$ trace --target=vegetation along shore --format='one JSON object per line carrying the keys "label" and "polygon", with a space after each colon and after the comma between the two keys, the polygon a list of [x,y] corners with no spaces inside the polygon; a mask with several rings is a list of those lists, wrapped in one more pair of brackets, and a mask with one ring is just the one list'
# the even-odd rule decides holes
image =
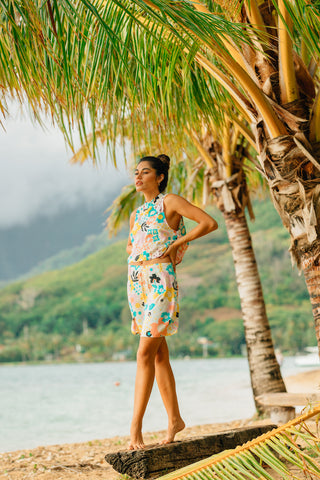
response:
{"label": "vegetation along shore", "polygon": [[[0,362],[104,361],[109,360],[134,359],[137,342],[130,332],[130,317],[126,295],[126,264],[125,239],[99,250],[78,263],[10,284],[0,291]],[[202,356],[204,347],[199,340],[202,336],[208,339],[208,356],[222,356],[241,355],[245,341],[240,306],[230,248],[223,222],[220,222],[220,228],[214,237],[199,239],[187,254],[183,265],[178,267],[181,303],[181,321],[180,334],[169,339],[173,357]],[[265,298],[275,346],[292,355],[306,346],[316,344],[311,308],[305,282],[292,268],[288,251],[288,235],[283,228],[275,210],[271,208],[268,200],[255,201],[256,220],[251,225],[252,235],[263,285]],[[219,212],[214,212],[215,216],[219,219]]]}

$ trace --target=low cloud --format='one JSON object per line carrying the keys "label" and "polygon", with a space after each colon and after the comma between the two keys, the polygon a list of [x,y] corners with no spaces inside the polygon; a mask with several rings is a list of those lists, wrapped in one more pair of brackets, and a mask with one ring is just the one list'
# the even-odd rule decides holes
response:
{"label": "low cloud", "polygon": [[72,165],[68,162],[71,155],[66,149],[63,137],[59,130],[53,128],[43,131],[40,126],[35,126],[26,118],[16,116],[4,122],[6,132],[0,130],[0,229],[27,224],[37,216],[50,215],[56,214],[63,209],[71,208],[77,205],[84,205],[88,206],[103,202],[104,198],[112,193],[116,196],[120,191],[122,186],[130,182],[123,160],[120,159],[118,171],[110,162],[101,160],[101,165],[95,167],[89,162],[83,165]]}

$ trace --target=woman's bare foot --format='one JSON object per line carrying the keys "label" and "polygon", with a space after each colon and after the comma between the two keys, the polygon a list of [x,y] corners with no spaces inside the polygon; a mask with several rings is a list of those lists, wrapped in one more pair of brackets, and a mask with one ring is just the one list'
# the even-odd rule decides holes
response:
{"label": "woman's bare foot", "polygon": [[132,450],[143,449],[145,446],[143,439],[142,432],[140,427],[131,426],[131,435],[130,442],[128,446],[129,449]]}
{"label": "woman's bare foot", "polygon": [[185,428],[185,424],[181,417],[178,420],[168,427],[167,434],[166,438],[161,441],[160,440],[160,444],[167,444],[173,442],[176,434],[181,431]]}

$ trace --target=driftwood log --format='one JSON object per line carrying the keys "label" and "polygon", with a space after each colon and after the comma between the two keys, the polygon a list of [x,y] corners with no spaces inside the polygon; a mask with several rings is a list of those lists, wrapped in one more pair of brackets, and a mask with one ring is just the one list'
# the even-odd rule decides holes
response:
{"label": "driftwood log", "polygon": [[177,441],[166,445],[151,445],[142,450],[128,450],[107,454],[105,457],[106,461],[118,472],[134,478],[140,478],[147,479],[163,475],[172,471],[183,467],[225,450],[234,448],[238,445],[243,444],[273,429],[277,425],[270,424],[258,427],[247,427],[230,430],[200,437],[195,437],[181,441]]}

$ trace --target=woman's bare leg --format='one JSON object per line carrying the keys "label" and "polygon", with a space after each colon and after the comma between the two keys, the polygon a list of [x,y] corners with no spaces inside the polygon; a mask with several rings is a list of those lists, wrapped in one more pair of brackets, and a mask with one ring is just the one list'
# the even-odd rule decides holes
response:
{"label": "woman's bare leg", "polygon": [[161,343],[156,353],[155,360],[155,371],[156,379],[162,399],[168,415],[168,429],[166,438],[159,443],[172,443],[176,434],[177,433],[185,428],[185,424],[180,414],[176,391],[174,375],[173,374],[169,359],[169,352],[166,340],[163,336]]}
{"label": "woman's bare leg", "polygon": [[155,372],[155,357],[160,345],[162,341],[162,338],[155,338],[141,337],[137,354],[137,367],[135,384],[134,407],[130,433],[131,437],[129,447],[131,449],[140,449],[144,447],[143,437],[142,436],[142,421],[150,396],[154,382]]}

